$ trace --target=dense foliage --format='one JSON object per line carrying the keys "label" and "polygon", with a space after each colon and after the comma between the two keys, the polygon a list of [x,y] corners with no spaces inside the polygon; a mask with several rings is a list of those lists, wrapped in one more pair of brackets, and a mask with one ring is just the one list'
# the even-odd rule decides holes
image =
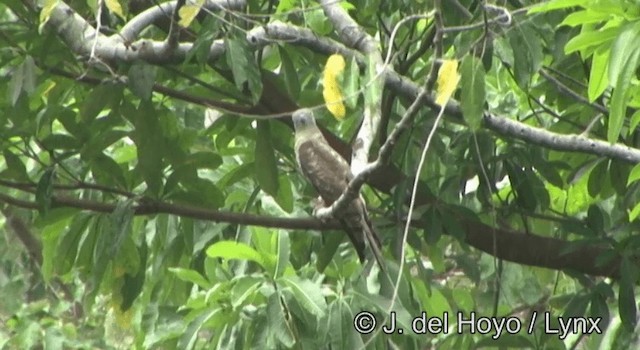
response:
{"label": "dense foliage", "polygon": [[[0,5],[0,323],[0,347],[21,349],[120,348],[306,348],[474,349],[483,347],[553,349],[625,349],[638,347],[636,300],[638,278],[640,194],[640,88],[637,71],[640,60],[640,8],[634,0],[573,0],[488,2],[475,0],[388,1],[373,0],[311,1],[210,0],[161,2],[142,0],[4,0]],[[376,126],[368,159],[375,160],[384,144],[392,146],[390,156],[368,178],[361,191],[383,242],[387,271],[361,263],[336,222],[313,218],[315,192],[296,169],[290,113],[301,107],[313,107],[329,143],[347,159],[362,146],[360,124]],[[458,60],[461,81],[441,120],[435,90],[449,78],[436,75],[443,60]],[[376,315],[376,332],[359,335],[353,326],[363,315]],[[423,310],[434,323],[426,335],[410,331]],[[323,107],[326,96],[337,100],[343,94],[346,116]],[[338,53],[345,57],[344,69],[324,71],[328,56]],[[391,311],[397,324],[394,334],[382,333]],[[568,319],[578,327],[563,335]],[[417,167],[427,146],[424,168]],[[477,320],[475,333],[465,320]],[[401,119],[411,126],[397,131]],[[329,96],[321,90],[335,83]],[[436,327],[447,318],[449,328]]]}

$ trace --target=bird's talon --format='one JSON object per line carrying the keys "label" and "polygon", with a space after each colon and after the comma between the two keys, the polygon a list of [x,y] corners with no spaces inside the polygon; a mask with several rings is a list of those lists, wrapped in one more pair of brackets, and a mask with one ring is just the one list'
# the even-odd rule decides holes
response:
{"label": "bird's talon", "polygon": [[329,208],[323,207],[315,207],[313,211],[313,215],[321,221],[326,223],[326,222],[330,221],[331,217]]}

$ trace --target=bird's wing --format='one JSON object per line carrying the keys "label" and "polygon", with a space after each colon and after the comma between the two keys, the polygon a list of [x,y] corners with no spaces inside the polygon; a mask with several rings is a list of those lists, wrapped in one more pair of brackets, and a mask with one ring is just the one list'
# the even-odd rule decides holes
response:
{"label": "bird's wing", "polygon": [[301,171],[314,187],[318,193],[324,200],[326,205],[332,204],[345,190],[351,178],[351,173],[348,163],[327,143],[322,140],[315,138],[310,138],[309,140],[299,143],[297,151],[297,158]]}

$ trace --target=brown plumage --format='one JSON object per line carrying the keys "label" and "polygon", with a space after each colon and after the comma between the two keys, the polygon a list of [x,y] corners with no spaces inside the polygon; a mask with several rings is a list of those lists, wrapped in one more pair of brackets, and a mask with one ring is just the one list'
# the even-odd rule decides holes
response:
{"label": "brown plumage", "polygon": [[[348,163],[329,145],[316,125],[312,110],[306,109],[300,109],[292,114],[296,132],[295,139],[295,146],[296,158],[301,171],[314,187],[325,203],[328,206],[338,199],[342,193],[346,191],[348,184],[353,177]],[[368,243],[378,264],[383,268],[380,240],[369,219],[366,207],[361,196],[351,202],[343,211],[335,215],[354,246],[361,262],[365,260],[365,250]]]}

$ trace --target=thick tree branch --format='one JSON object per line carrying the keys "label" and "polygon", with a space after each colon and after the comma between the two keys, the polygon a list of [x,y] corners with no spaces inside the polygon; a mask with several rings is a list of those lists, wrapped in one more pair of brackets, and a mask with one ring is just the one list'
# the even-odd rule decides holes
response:
{"label": "thick tree branch", "polygon": [[[143,40],[132,42],[124,36],[115,35],[108,37],[100,33],[65,3],[61,1],[52,11],[47,25],[55,29],[65,42],[77,54],[88,56],[105,61],[112,61],[131,62],[137,60],[143,60],[154,64],[171,63],[178,63],[184,60],[193,46],[193,43],[180,43],[174,48],[169,47],[167,41]],[[214,60],[224,54],[224,43],[220,40],[216,40],[210,48],[210,59]],[[170,2],[171,6],[164,6],[168,9],[175,8],[175,2]],[[162,15],[171,16],[171,11]],[[220,0],[218,5],[227,2]]]}
{"label": "thick tree branch", "polygon": [[[543,237],[531,234],[526,235],[491,227],[473,220],[461,218],[461,223],[466,232],[465,241],[470,245],[484,252],[502,259],[516,263],[559,270],[567,269],[591,275],[619,278],[621,257],[617,255],[606,264],[601,266],[596,263],[596,258],[612,249],[605,246],[590,244],[577,245],[577,243],[548,237]],[[306,219],[271,217],[240,213],[225,212],[186,205],[144,201],[133,206],[134,215],[144,215],[167,214],[209,221],[287,229],[308,230],[327,230],[340,229],[340,225],[334,221],[325,223],[313,218]],[[112,204],[61,196],[52,196],[51,208],[67,207],[101,213],[112,213],[116,208],[116,204]],[[26,209],[37,210],[40,206],[36,202],[20,199],[0,193],[0,202]]]}
{"label": "thick tree branch", "polygon": [[[138,38],[142,30],[165,18],[170,18],[176,7],[178,1],[170,1],[159,4],[141,12],[125,24],[119,33],[113,36],[112,39],[124,42],[131,42]],[[246,5],[246,1],[242,0],[206,0],[203,5],[203,9],[213,11],[236,10],[241,10]]]}

